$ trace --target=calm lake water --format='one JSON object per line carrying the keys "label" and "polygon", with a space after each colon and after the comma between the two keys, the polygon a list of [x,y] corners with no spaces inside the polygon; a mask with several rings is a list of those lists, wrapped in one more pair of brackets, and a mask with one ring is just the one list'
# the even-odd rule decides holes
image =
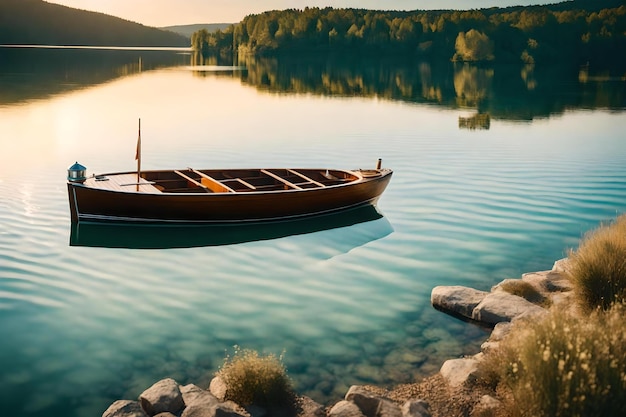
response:
{"label": "calm lake water", "polygon": [[[430,291],[436,285],[464,285],[486,290],[503,279],[550,268],[585,232],[626,212],[625,82],[608,74],[526,68],[487,68],[419,63],[332,63],[264,61],[245,63],[245,68],[216,66],[218,62],[200,62],[181,52],[0,49],[0,289],[0,414],[4,416],[98,416],[116,399],[133,399],[163,376],[205,387],[234,345],[283,356],[298,391],[326,404],[340,399],[351,384],[389,385],[415,381],[438,370],[445,359],[476,353],[488,333],[436,311],[430,306]],[[132,240],[168,249],[136,249],[72,245],[65,179],[67,168],[77,160],[88,167],[89,174],[133,169],[138,117],[142,120],[143,168],[290,167],[369,168],[379,159],[396,173],[379,204],[380,218],[332,229],[270,239],[251,235],[225,245],[203,242],[205,229],[140,231],[108,228],[90,234],[102,246],[116,246]],[[474,129],[464,128],[463,119],[479,112],[491,115]]]}

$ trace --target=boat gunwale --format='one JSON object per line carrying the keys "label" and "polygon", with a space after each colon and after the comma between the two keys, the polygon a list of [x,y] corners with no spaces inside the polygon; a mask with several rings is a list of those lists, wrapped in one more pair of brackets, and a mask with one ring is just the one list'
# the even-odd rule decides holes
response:
{"label": "boat gunwale", "polygon": [[[393,173],[391,169],[385,168],[377,170],[381,175],[369,176],[362,174],[360,170],[328,169],[331,171],[336,171],[353,175],[358,178],[348,182],[320,187],[295,189],[295,188],[259,191],[258,190],[244,191],[203,193],[193,192],[170,192],[164,191],[149,193],[138,192],[136,189],[122,190],[113,190],[85,184],[81,183],[69,182],[73,186],[84,188],[99,192],[105,192],[117,194],[126,194],[158,196],[194,196],[198,198],[217,198],[217,196],[226,196],[230,197],[239,196],[248,196],[289,193],[315,192],[324,193],[337,188],[350,186],[372,181],[376,181]],[[87,179],[120,175],[137,174],[136,170],[127,172],[115,172],[100,174],[95,174]],[[316,168],[262,168],[267,171],[284,169],[303,170],[319,170],[323,171],[327,168],[320,169]],[[162,170],[148,170],[142,172],[146,173],[173,172],[177,169],[166,169]],[[255,171],[262,171],[258,168],[252,168],[244,169],[234,168],[231,170],[242,171],[248,170]],[[145,183],[154,185],[154,181]],[[227,171],[230,169],[224,169],[223,171]],[[362,170],[365,171],[373,171],[371,170]]]}

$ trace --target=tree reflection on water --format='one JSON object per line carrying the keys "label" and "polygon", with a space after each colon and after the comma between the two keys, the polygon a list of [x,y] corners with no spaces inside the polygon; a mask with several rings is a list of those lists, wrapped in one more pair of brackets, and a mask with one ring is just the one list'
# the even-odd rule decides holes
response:
{"label": "tree reflection on water", "polygon": [[[362,57],[358,56],[334,57],[287,56],[270,58],[211,56],[171,51],[41,49],[35,48],[22,49],[0,48],[0,105],[16,103],[50,96],[140,73],[169,67],[202,68],[224,68],[228,71],[191,71],[192,76],[211,77],[217,76],[239,78],[244,85],[252,86],[262,92],[347,97],[365,97],[439,106],[489,115],[489,119],[527,121],[565,112],[570,109],[602,109],[622,111],[626,108],[626,83],[623,77],[611,76],[609,70],[526,64],[473,64],[442,61],[416,61],[411,59]],[[489,128],[483,119],[479,127]]]}
{"label": "tree reflection on water", "polygon": [[270,58],[260,59],[249,59],[244,63],[248,70],[242,77],[242,81],[263,91],[316,94],[328,96],[349,96],[372,97],[409,102],[438,105],[451,109],[475,110],[479,114],[488,114],[491,118],[524,121],[542,118],[576,108],[622,110],[626,108],[626,82],[621,78],[602,76],[590,77],[579,68],[550,66],[542,67],[528,64],[516,65],[477,65],[464,63],[354,60],[302,60]]}

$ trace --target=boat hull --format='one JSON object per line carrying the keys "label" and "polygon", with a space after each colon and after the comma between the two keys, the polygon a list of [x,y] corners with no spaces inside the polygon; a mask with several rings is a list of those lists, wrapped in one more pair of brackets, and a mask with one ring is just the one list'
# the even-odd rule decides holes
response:
{"label": "boat hull", "polygon": [[389,183],[392,174],[392,170],[381,170],[378,175],[348,184],[320,188],[289,190],[268,192],[188,193],[144,193],[128,191],[118,191],[94,188],[78,183],[67,182],[72,222],[129,222],[152,223],[226,223],[271,221],[297,218],[339,211],[366,205],[374,205]]}
{"label": "boat hull", "polygon": [[351,226],[372,221],[380,221],[384,223],[372,229],[381,234],[366,235],[368,241],[383,237],[392,232],[393,228],[374,206],[366,205],[354,209],[342,210],[335,213],[304,217],[291,220],[218,224],[163,224],[84,222],[70,224],[70,246],[140,249],[159,249],[184,248],[227,245],[267,240],[324,231]]}

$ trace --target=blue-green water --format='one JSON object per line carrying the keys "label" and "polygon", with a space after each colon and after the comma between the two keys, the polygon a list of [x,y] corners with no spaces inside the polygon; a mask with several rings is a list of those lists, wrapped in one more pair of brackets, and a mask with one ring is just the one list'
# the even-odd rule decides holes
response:
{"label": "blue-green water", "polygon": [[[422,65],[416,80],[397,86],[422,85],[422,92],[384,94],[385,88],[359,88],[366,93],[298,88],[300,76],[283,71],[191,71],[186,56],[173,55],[160,64],[128,54],[114,62],[95,61],[102,50],[76,61],[63,54],[63,62],[43,66],[56,51],[46,51],[46,60],[11,54],[12,64],[0,63],[0,224],[0,414],[15,416],[98,416],[114,399],[132,399],[163,376],[205,387],[234,345],[284,355],[286,364],[298,391],[324,403],[340,399],[351,384],[373,383],[386,386],[416,380],[437,370],[445,359],[477,352],[487,332],[432,309],[429,292],[436,285],[466,285],[486,290],[502,279],[549,268],[587,231],[626,211],[626,123],[622,96],[623,80],[583,86],[582,103],[595,90],[599,105],[564,105],[569,91],[580,91],[579,85],[564,86],[552,103],[508,114],[506,102],[519,109],[521,103],[503,99],[488,82],[476,100],[505,101],[492,111],[489,129],[459,129],[459,118],[477,111],[467,100],[467,73],[450,68],[450,80],[427,85]],[[379,158],[396,173],[378,205],[383,218],[340,228],[281,238],[218,246],[148,250],[70,246],[70,224],[65,183],[66,169],[78,159],[93,173],[133,169],[138,117],[142,117],[143,168],[284,167],[372,168]],[[321,85],[353,85],[359,72],[343,79],[321,76]],[[287,79],[293,87],[280,89],[273,82]],[[541,79],[532,87],[541,90]]]}

